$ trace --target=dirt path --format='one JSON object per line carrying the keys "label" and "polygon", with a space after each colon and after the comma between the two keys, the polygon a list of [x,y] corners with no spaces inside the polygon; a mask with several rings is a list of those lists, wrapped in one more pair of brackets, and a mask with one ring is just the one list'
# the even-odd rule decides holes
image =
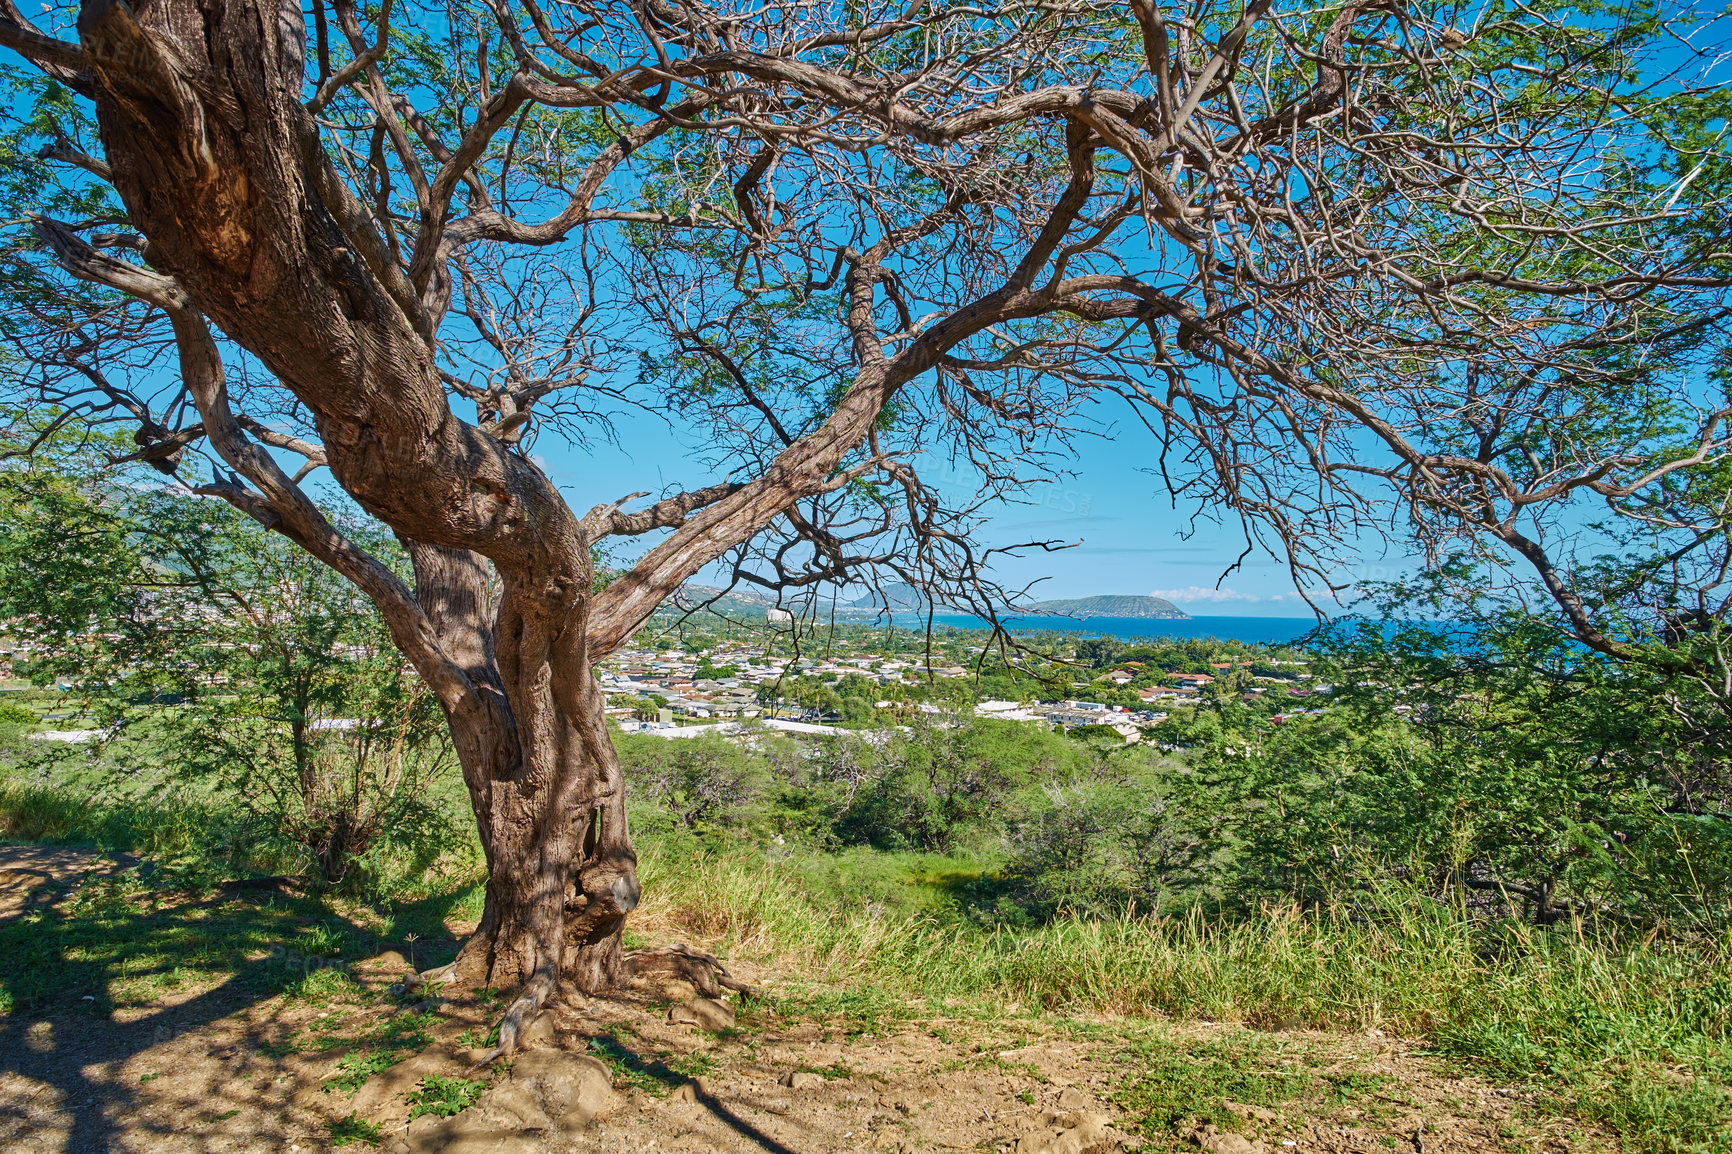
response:
{"label": "dirt path", "polygon": [[[536,1046],[511,1068],[474,1066],[501,1007],[468,995],[446,1000],[404,987],[405,961],[391,952],[347,971],[311,971],[288,992],[267,997],[229,982],[190,987],[103,1018],[78,1004],[0,1018],[0,1151],[165,1153],[328,1150],[342,1137],[389,1154],[535,1154],[709,1151],[790,1153],[971,1150],[1023,1154],[1103,1154],[1108,1150],[1198,1148],[1218,1154],[1434,1154],[1452,1151],[1615,1151],[1610,1138],[1539,1114],[1517,1093],[1448,1074],[1400,1039],[1145,1021],[1040,1017],[872,1019],[823,1009],[824,998],[756,973],[765,997],[727,1007],[703,1029],[683,1004],[647,995],[569,1005],[537,1024]],[[0,847],[0,877],[35,877],[6,918],[103,865],[73,853]],[[434,1111],[409,1122],[416,1092],[456,1108],[480,1094],[480,1100],[448,1121]]]}
{"label": "dirt path", "polygon": [[88,851],[69,848],[26,845],[0,845],[0,920],[8,920],[26,911],[33,903],[51,899],[55,893],[91,874],[109,875],[135,864],[136,860],[123,856],[113,860],[102,858]]}

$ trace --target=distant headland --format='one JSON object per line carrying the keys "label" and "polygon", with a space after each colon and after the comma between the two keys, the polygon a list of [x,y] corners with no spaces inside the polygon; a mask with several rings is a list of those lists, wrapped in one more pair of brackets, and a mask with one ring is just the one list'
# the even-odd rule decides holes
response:
{"label": "distant headland", "polygon": [[1081,598],[1041,601],[1019,609],[1029,615],[1048,615],[1081,618],[1103,617],[1137,619],[1189,619],[1190,615],[1163,598],[1142,595],[1097,595]]}
{"label": "distant headland", "polygon": [[[1097,595],[1083,598],[1046,600],[1007,608],[1006,614],[1020,616],[1059,616],[1072,618],[1111,617],[1134,619],[1189,619],[1189,615],[1165,599],[1139,595]],[[905,583],[885,586],[881,594],[858,599],[851,604],[855,610],[880,611],[887,604],[891,612],[925,612],[928,602],[923,592]]]}

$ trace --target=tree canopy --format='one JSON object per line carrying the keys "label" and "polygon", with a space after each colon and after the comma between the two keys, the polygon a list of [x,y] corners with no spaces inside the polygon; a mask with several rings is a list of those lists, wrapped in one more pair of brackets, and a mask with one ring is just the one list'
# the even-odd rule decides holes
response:
{"label": "tree canopy", "polygon": [[[1662,634],[1716,603],[1725,550],[1726,92],[1713,83],[1712,20],[1665,4],[1223,3],[723,4],[695,0],[429,5],[86,0],[33,21],[0,0],[0,43],[33,67],[9,73],[5,334],[17,362],[6,383],[36,429],[130,429],[134,451],[91,450],[116,465],[145,464],[286,537],[361,588],[449,717],[495,875],[477,954],[492,981],[602,985],[619,965],[618,930],[638,898],[618,773],[590,668],[704,565],[783,593],[884,571],[974,609],[1004,601],[977,524],[985,504],[1051,476],[1112,401],[1147,431],[1165,489],[1206,516],[1236,518],[1310,590],[1328,591],[1341,555],[1387,533],[1440,553],[1465,542],[1526,565],[1581,642],[1623,653],[1631,621]],[[629,402],[665,409],[706,433],[687,488],[573,510],[531,453],[538,436],[605,437],[608,413]],[[304,484],[321,469],[403,545],[412,571],[403,577],[331,517]],[[598,591],[593,556],[613,538],[644,538],[643,554]],[[979,484],[960,498],[923,480],[936,457]],[[1580,554],[1603,543],[1620,561],[1596,570]]]}

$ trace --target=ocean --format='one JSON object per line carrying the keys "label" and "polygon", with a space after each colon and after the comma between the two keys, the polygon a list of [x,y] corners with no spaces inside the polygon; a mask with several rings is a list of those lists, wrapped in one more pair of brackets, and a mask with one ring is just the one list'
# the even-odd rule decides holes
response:
{"label": "ocean", "polygon": [[[1316,628],[1316,619],[1300,618],[1232,616],[1200,616],[1183,619],[1160,619],[1101,617],[1077,618],[1038,616],[1005,618],[1004,623],[1015,632],[1055,631],[1096,636],[1113,636],[1123,640],[1134,638],[1207,638],[1269,644],[1288,643],[1304,636]],[[934,622],[964,628],[984,628],[986,621],[969,615],[941,614],[934,617]],[[915,624],[902,615],[898,615],[898,624]]]}

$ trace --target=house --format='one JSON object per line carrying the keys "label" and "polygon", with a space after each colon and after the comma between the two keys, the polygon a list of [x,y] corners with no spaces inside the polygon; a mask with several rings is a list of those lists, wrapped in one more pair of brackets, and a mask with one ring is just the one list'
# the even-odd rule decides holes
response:
{"label": "house", "polygon": [[979,703],[974,710],[976,716],[994,718],[1003,720],[1032,721],[1045,720],[1042,715],[1031,710],[1023,708],[1019,703],[1011,701],[990,700]]}

